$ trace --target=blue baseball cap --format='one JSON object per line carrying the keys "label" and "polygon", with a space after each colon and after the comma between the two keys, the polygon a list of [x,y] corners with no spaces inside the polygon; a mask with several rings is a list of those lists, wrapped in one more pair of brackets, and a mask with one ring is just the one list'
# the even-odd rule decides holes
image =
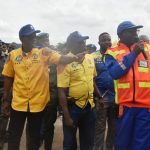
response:
{"label": "blue baseball cap", "polygon": [[76,32],[73,32],[69,35],[67,39],[67,43],[76,43],[81,42],[87,39],[89,39],[89,36],[82,36],[78,31],[74,31]]}
{"label": "blue baseball cap", "polygon": [[85,46],[89,49],[96,50],[98,48],[93,44],[89,44]]}
{"label": "blue baseball cap", "polygon": [[20,29],[19,33],[19,37],[28,36],[34,33],[38,33],[41,31],[39,30],[35,30],[35,28],[30,24],[28,24],[24,26]]}
{"label": "blue baseball cap", "polygon": [[117,32],[118,35],[125,30],[130,29],[134,29],[143,28],[143,25],[136,25],[134,24],[130,21],[124,21],[118,25]]}
{"label": "blue baseball cap", "polygon": [[44,32],[40,32],[40,33],[36,35],[38,39],[42,39],[49,38],[49,34]]}

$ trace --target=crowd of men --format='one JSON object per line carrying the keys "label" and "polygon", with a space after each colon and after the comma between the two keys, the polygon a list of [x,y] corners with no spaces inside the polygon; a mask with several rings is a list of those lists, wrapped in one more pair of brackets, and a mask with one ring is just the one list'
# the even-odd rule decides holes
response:
{"label": "crowd of men", "polygon": [[[119,40],[115,46],[112,46],[111,35],[105,32],[99,34],[98,41],[100,47],[98,51],[94,44],[90,44],[86,45],[86,41],[90,37],[81,35],[77,30],[68,35],[65,45],[65,49],[58,52],[50,43],[49,38],[49,34],[36,29],[30,24],[23,26],[19,31],[19,37],[22,44],[6,52],[1,48],[1,57],[0,62],[2,60],[0,81],[2,90],[1,97],[1,116],[10,118],[8,132],[8,150],[20,150],[20,139],[27,119],[26,130],[26,146],[27,150],[38,150],[43,142],[45,150],[51,150],[53,141],[54,131],[54,124],[57,118],[58,105],[61,107],[63,114],[62,124],[63,128],[63,150],[77,150],[77,129],[79,133],[80,150],[150,150],[150,69],[150,51],[149,38],[145,35],[138,36],[138,32],[142,25],[136,25],[130,21],[125,21],[118,24],[117,33]],[[8,55],[6,60],[6,55]],[[0,125],[2,125],[2,120]]]}

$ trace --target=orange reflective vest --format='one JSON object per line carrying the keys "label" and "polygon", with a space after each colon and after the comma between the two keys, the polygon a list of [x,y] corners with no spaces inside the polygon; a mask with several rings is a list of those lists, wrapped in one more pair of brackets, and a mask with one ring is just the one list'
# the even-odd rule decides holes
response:
{"label": "orange reflective vest", "polygon": [[[144,48],[147,55],[149,59],[148,61],[144,58],[142,53],[138,55],[133,65],[126,74],[119,79],[114,81],[115,83],[115,99],[116,103],[125,105],[131,107],[146,107],[150,108],[150,45],[145,43],[144,44]],[[123,57],[128,54],[133,50],[134,46],[134,45],[129,49],[128,47],[123,44],[120,43],[117,47],[113,48],[107,50],[106,54],[108,54],[112,56],[121,64]]]}

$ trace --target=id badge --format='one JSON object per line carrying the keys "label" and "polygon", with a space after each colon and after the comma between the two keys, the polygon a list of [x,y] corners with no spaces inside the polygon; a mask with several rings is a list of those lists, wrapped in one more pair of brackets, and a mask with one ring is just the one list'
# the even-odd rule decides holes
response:
{"label": "id badge", "polygon": [[138,63],[138,67],[148,68],[148,61],[144,60],[139,60]]}

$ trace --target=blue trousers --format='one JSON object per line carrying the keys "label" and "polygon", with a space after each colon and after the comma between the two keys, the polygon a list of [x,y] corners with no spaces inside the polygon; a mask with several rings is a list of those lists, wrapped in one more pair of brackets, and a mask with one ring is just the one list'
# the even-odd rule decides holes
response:
{"label": "blue trousers", "polygon": [[122,117],[117,120],[117,128],[116,130],[117,134],[116,141],[115,150],[150,150],[150,113],[148,108],[134,108],[124,107],[123,113]]}
{"label": "blue trousers", "polygon": [[80,150],[92,150],[93,148],[94,140],[94,136],[95,120],[96,116],[95,115],[95,109],[91,109],[90,105],[89,104],[83,109],[80,108],[74,104],[70,105],[69,106],[70,114],[74,122],[75,128],[69,128],[69,127],[65,125],[64,120],[63,121],[63,129],[64,137],[63,146],[63,150],[77,150],[77,143],[76,136],[77,128],[79,128],[79,134],[80,146]]}

